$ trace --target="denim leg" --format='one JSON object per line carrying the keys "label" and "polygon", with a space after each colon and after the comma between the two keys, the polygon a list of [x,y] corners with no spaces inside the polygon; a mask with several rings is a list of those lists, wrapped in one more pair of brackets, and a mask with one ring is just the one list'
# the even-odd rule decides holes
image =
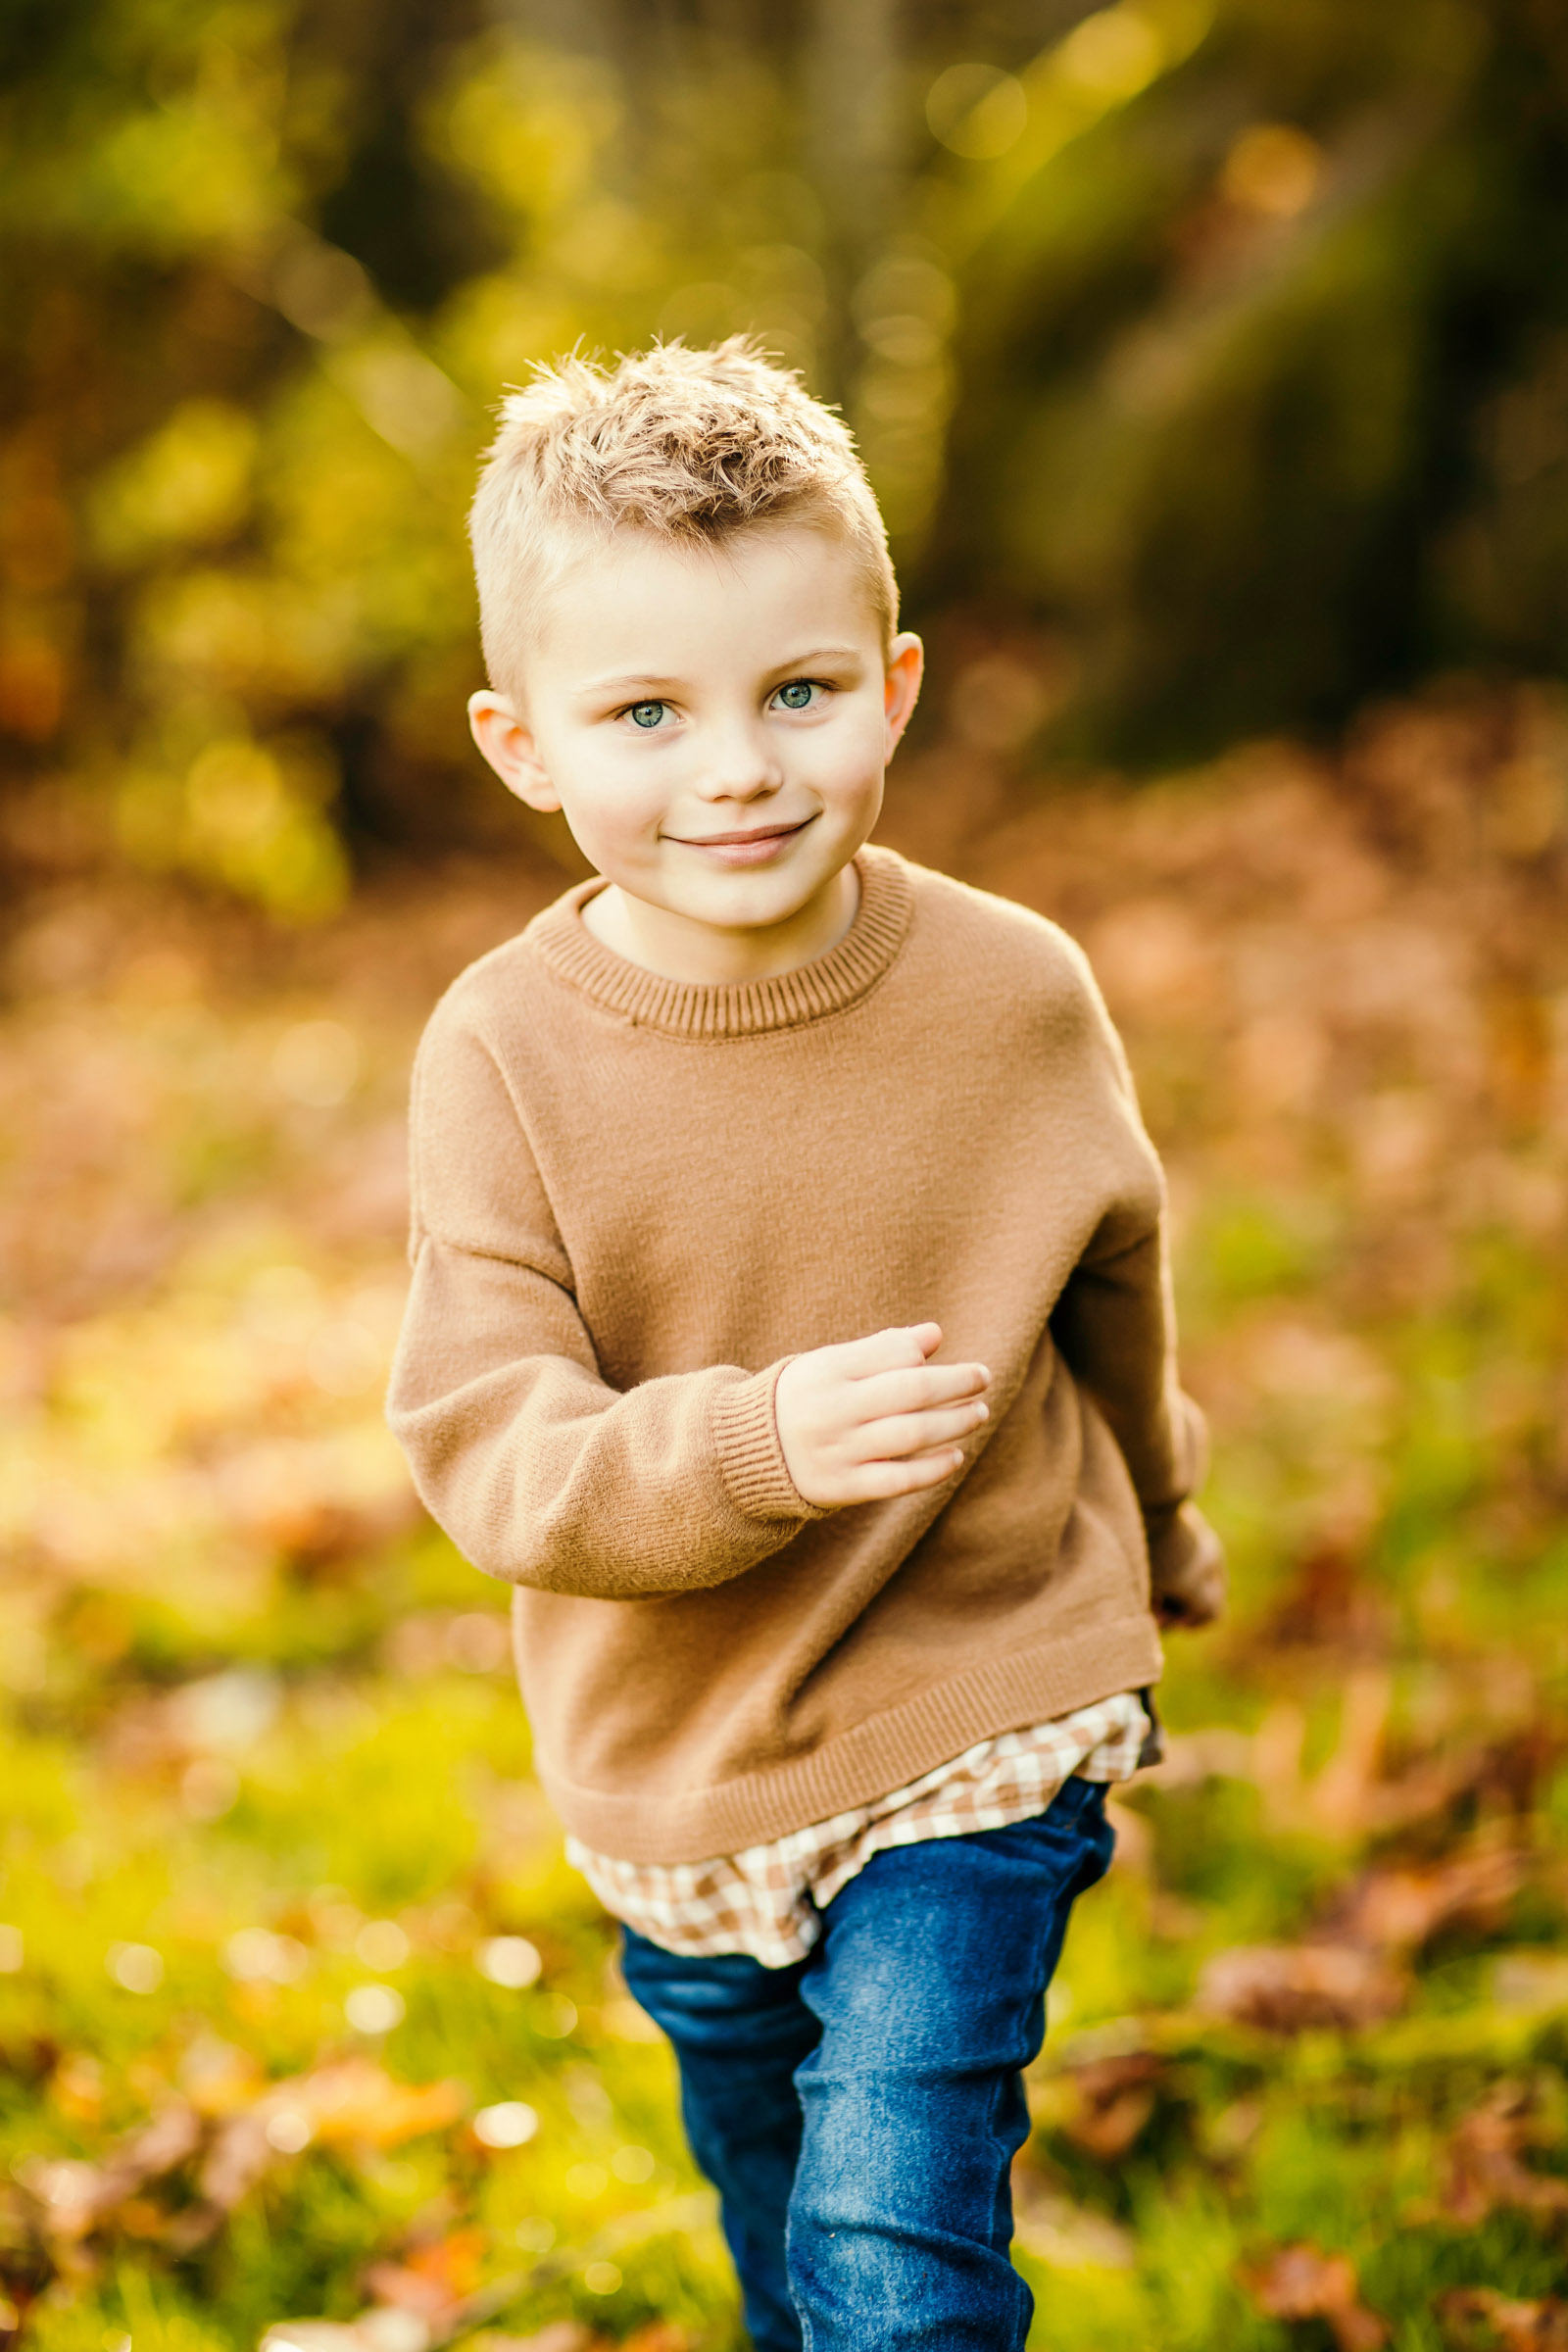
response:
{"label": "denim leg", "polygon": [[802,2111],[793,2077],[817,2040],[820,2028],[800,1997],[804,1964],[772,1970],[746,1956],[679,1957],[625,1928],[622,1966],[629,1990],[674,2044],[680,2070],[683,2120],[694,2159],[719,2192],[723,2230],[740,2279],[746,2322],[757,2352],[801,2352],[803,2340],[785,2271],[785,2220],[801,2144]]}
{"label": "denim leg", "polygon": [[821,2038],[796,2074],[806,2123],[788,2222],[788,2276],[809,2352],[1023,2352],[1033,2300],[1011,2264],[1010,2162],[1028,2134],[1028,2115],[1019,2075],[1041,2046],[1044,1991],[1055,1967],[1073,1898],[1104,1874],[1113,1844],[1101,1787],[1073,1778],[1045,1815],[1008,1828],[881,1852],[825,1909],[822,1937],[801,1980],[802,1998],[821,2023]]}

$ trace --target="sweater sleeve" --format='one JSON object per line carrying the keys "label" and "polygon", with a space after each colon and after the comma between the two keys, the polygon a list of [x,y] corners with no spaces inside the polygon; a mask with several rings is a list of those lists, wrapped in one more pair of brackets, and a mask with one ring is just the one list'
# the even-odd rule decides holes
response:
{"label": "sweater sleeve", "polygon": [[776,1551],[817,1512],[792,1486],[776,1434],[772,1396],[782,1362],[754,1373],[728,1365],[649,1380],[621,1393],[605,1383],[573,1294],[572,1273],[515,1103],[485,1041],[447,1005],[436,1014],[416,1065],[412,1114],[413,1283],[392,1375],[387,1413],[427,1508],[475,1566],[500,1579],[560,1592],[614,1599],[646,1597],[724,1583]]}
{"label": "sweater sleeve", "polygon": [[1125,1054],[1085,965],[1112,1122],[1120,1131],[1118,1160],[1141,1167],[1141,1180],[1125,1186],[1101,1222],[1062,1292],[1052,1321],[1053,1335],[1068,1367],[1102,1412],[1126,1461],[1144,1517],[1149,1545],[1152,1597],[1162,1615],[1197,1625],[1218,1616],[1226,1594],[1223,1553],[1214,1532],[1191,1499],[1207,1468],[1206,1429],[1200,1409],[1179,1387],[1175,1324],[1162,1178],[1141,1120]]}

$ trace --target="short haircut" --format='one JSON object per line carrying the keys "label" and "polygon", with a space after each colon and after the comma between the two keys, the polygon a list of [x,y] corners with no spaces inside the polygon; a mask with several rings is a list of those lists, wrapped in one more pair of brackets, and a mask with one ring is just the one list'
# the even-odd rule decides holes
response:
{"label": "short haircut", "polygon": [[771,363],[753,339],[736,335],[708,350],[690,350],[677,340],[621,359],[610,369],[575,355],[539,368],[532,382],[502,402],[500,429],[486,459],[469,517],[486,668],[497,691],[514,692],[540,598],[564,561],[570,536],[631,527],[680,546],[716,545],[749,527],[791,519],[838,533],[860,568],[887,644],[897,625],[898,594],[881,515],[850,432],[838,415],[808,394],[797,375]]}

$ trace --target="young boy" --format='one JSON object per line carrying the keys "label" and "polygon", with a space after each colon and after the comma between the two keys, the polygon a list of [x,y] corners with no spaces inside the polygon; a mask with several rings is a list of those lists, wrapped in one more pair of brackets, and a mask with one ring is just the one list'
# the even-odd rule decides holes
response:
{"label": "young boy", "polygon": [[597,874],[463,975],[433,1014],[415,1072],[413,1290],[389,1407],[426,1504],[477,1567],[514,1584],[516,1652],[543,1783],[568,1829],[571,1857],[625,1928],[626,1982],[676,2046],[692,2150],[716,2186],[758,2352],[993,2352],[1024,2345],[1032,2299],[1010,2266],[1009,2163],[1028,2132],[1022,2085],[1072,1900],[1107,1867],[1104,1787],[1134,1772],[1152,1726],[1140,1695],[1161,1671],[1155,1619],[1209,1619],[1223,1593],[1217,1545],[1187,1500],[1200,1471],[1200,1420],[1176,1385],[1157,1162],[1141,1126],[1123,1057],[1079,950],[1048,921],[867,846],[922,672],[919,641],[896,630],[896,591],[876,506],[843,424],[745,343],[656,350],[604,373],[573,360],[508,401],[471,515],[490,689],[469,703],[480,751],[524,803],[564,814]]}

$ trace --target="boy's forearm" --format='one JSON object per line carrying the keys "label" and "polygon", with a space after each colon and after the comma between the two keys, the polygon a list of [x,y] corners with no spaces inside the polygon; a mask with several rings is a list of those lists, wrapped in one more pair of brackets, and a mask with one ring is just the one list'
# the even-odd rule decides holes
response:
{"label": "boy's forearm", "polygon": [[1089,1257],[1076,1268],[1052,1319],[1053,1337],[1079,1384],[1092,1395],[1118,1443],[1146,1515],[1173,1506],[1188,1497],[1202,1473],[1204,1446],[1202,1417],[1180,1390],[1175,1375],[1174,1327],[1161,1235],[1155,1226],[1130,1245],[1101,1258]]}
{"label": "boy's forearm", "polygon": [[722,1583],[771,1555],[815,1512],[795,1491],[778,1450],[771,1404],[777,1367],[754,1376],[730,1366],[651,1381],[621,1395],[601,1381],[570,1300],[534,1270],[425,1245],[420,1257],[387,1408],[424,1503],[474,1565],[504,1580],[565,1593],[613,1599],[649,1597]]}
{"label": "boy's forearm", "polygon": [[1128,1465],[1149,1537],[1152,1591],[1157,1611],[1169,1622],[1203,1623],[1219,1613],[1226,1588],[1219,1541],[1191,1500],[1207,1468],[1206,1433],[1201,1413],[1177,1381],[1169,1273],[1162,1231],[1157,1225],[1134,1243],[1077,1268],[1053,1320],[1053,1332],[1064,1360],[1107,1423]]}

